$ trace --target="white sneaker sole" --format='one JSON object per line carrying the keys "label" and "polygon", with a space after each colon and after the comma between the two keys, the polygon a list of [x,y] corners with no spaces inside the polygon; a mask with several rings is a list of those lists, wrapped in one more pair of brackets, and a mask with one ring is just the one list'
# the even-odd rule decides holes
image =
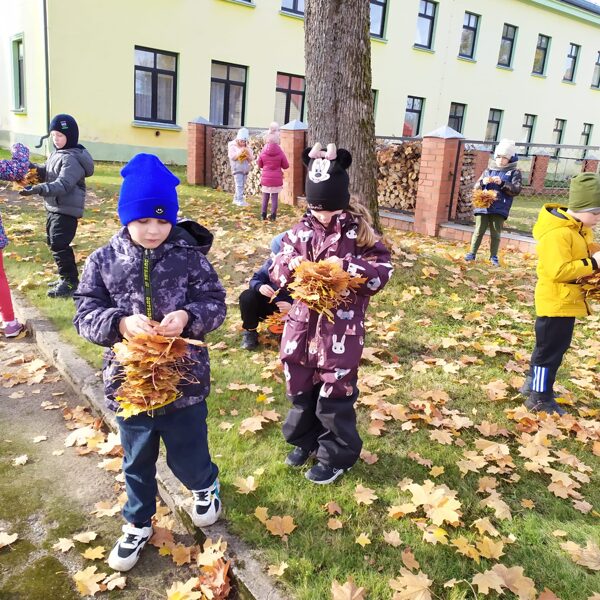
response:
{"label": "white sneaker sole", "polygon": [[210,526],[216,523],[219,519],[222,512],[222,505],[219,501],[219,509],[214,513],[208,513],[204,515],[197,515],[194,510],[192,513],[192,521],[195,526],[201,528]]}
{"label": "white sneaker sole", "polygon": [[112,550],[108,558],[107,562],[110,568],[114,570],[123,572],[131,570],[137,563],[141,552],[145,546],[148,540],[140,545],[136,551],[132,553],[129,557],[125,558],[118,556],[116,547]]}

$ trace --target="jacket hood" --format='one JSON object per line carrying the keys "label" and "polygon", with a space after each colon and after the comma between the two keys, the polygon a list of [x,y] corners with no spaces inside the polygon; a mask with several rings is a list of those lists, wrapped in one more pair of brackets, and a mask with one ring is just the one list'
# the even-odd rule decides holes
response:
{"label": "jacket hood", "polygon": [[578,231],[583,227],[582,223],[566,212],[567,208],[556,203],[549,203],[544,205],[533,228],[533,235],[534,239],[539,240],[543,236],[549,232],[564,227],[571,228]]}
{"label": "jacket hood", "polygon": [[271,156],[275,156],[279,155],[281,151],[279,145],[274,143],[267,143],[264,147],[264,151],[267,155]]}
{"label": "jacket hood", "polygon": [[212,233],[208,229],[196,222],[189,219],[185,219],[178,222],[172,230],[170,237],[175,241],[180,239],[186,242],[190,245],[197,246],[204,255],[207,255],[212,245],[214,237]]}
{"label": "jacket hood", "polygon": [[73,148],[65,148],[57,150],[56,149],[56,153],[70,154],[76,158],[79,162],[84,170],[86,178],[92,176],[94,172],[94,163],[93,159],[85,147],[81,145],[79,145]]}

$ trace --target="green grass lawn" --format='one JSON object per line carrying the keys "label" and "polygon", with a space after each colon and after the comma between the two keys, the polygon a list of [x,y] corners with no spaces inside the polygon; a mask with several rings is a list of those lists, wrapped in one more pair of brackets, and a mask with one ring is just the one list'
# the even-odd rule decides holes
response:
{"label": "green grass lawn", "polygon": [[[282,462],[288,450],[277,423],[269,423],[256,433],[239,434],[241,421],[263,410],[275,410],[283,420],[288,408],[274,341],[265,337],[262,350],[252,353],[242,351],[237,297],[253,271],[266,259],[271,237],[297,221],[300,211],[285,206],[276,224],[259,221],[259,199],[243,210],[233,207],[229,195],[202,187],[180,186],[182,211],[210,228],[216,238],[209,257],[228,290],[229,315],[224,325],[210,336],[213,384],[209,423],[211,450],[220,468],[226,519],[231,529],[261,552],[265,566],[287,562],[288,568],[280,578],[286,597],[309,600],[330,598],[332,581],[345,582],[349,576],[366,589],[368,599],[392,599],[389,580],[400,576],[403,553],[408,547],[431,582],[435,599],[499,598],[495,591],[484,597],[472,583],[473,577],[499,564],[521,568],[536,586],[535,600],[546,587],[563,600],[586,600],[600,591],[600,573],[575,563],[560,545],[568,540],[584,547],[588,541],[600,544],[599,437],[598,368],[600,321],[597,316],[578,322],[574,342],[557,380],[572,417],[560,421],[531,419],[519,409],[523,398],[517,393],[532,350],[534,262],[519,253],[502,256],[503,268],[493,269],[483,262],[463,264],[464,245],[390,231],[396,271],[386,289],[372,300],[367,323],[366,358],[361,369],[358,419],[365,450],[378,456],[372,465],[362,460],[335,485],[318,487],[306,481],[301,470],[288,469]],[[54,267],[44,241],[44,211],[39,198],[11,198],[0,206],[12,243],[5,251],[5,263],[11,283],[44,312],[89,361],[99,366],[101,349],[78,339],[71,325],[73,306],[70,301],[45,299],[46,283],[54,277]],[[119,165],[99,164],[90,184],[90,201],[75,242],[79,262],[117,230],[116,199]],[[408,484],[423,485],[427,479],[440,487],[438,500],[429,499],[440,512],[426,514],[423,508],[396,508],[413,500]],[[296,528],[284,539],[272,535],[254,514],[257,507],[266,507],[270,516],[292,515]],[[487,517],[497,531],[503,549],[491,553],[475,522]],[[525,221],[538,208],[520,198],[513,209],[515,220]],[[329,529],[326,503],[339,503],[341,528]],[[235,480],[253,475],[258,488],[245,496],[237,491]],[[371,489],[376,497],[371,504],[358,503],[354,495],[358,484]],[[455,512],[442,513],[454,492],[459,504]],[[400,540],[396,547],[385,541],[395,532]],[[363,533],[371,541],[363,547],[355,541]],[[503,598],[518,597],[505,588]],[[174,169],[184,182],[184,169]],[[485,498],[497,508],[481,505]]]}

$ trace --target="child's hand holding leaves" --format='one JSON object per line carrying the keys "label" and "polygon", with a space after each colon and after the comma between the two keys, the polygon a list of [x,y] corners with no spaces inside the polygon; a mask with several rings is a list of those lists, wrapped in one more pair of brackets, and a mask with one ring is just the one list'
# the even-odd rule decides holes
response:
{"label": "child's hand holding leaves", "polygon": [[156,332],[151,320],[145,314],[135,314],[122,318],[119,323],[119,330],[122,336],[129,339],[134,336],[143,333],[154,334]]}
{"label": "child's hand holding leaves", "polygon": [[177,337],[181,335],[189,320],[189,314],[184,310],[177,310],[165,315],[159,326],[156,328],[156,332],[166,337]]}

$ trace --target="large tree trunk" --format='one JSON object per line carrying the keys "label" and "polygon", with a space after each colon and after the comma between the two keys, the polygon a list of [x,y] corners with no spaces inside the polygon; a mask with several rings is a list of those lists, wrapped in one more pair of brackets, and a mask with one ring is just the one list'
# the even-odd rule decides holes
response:
{"label": "large tree trunk", "polygon": [[305,0],[305,37],[306,97],[309,131],[309,145],[320,142],[325,146],[331,142],[350,151],[354,161],[349,171],[350,189],[372,213],[376,229],[380,232],[376,180],[377,168],[375,148],[374,105],[371,85],[370,0]]}

